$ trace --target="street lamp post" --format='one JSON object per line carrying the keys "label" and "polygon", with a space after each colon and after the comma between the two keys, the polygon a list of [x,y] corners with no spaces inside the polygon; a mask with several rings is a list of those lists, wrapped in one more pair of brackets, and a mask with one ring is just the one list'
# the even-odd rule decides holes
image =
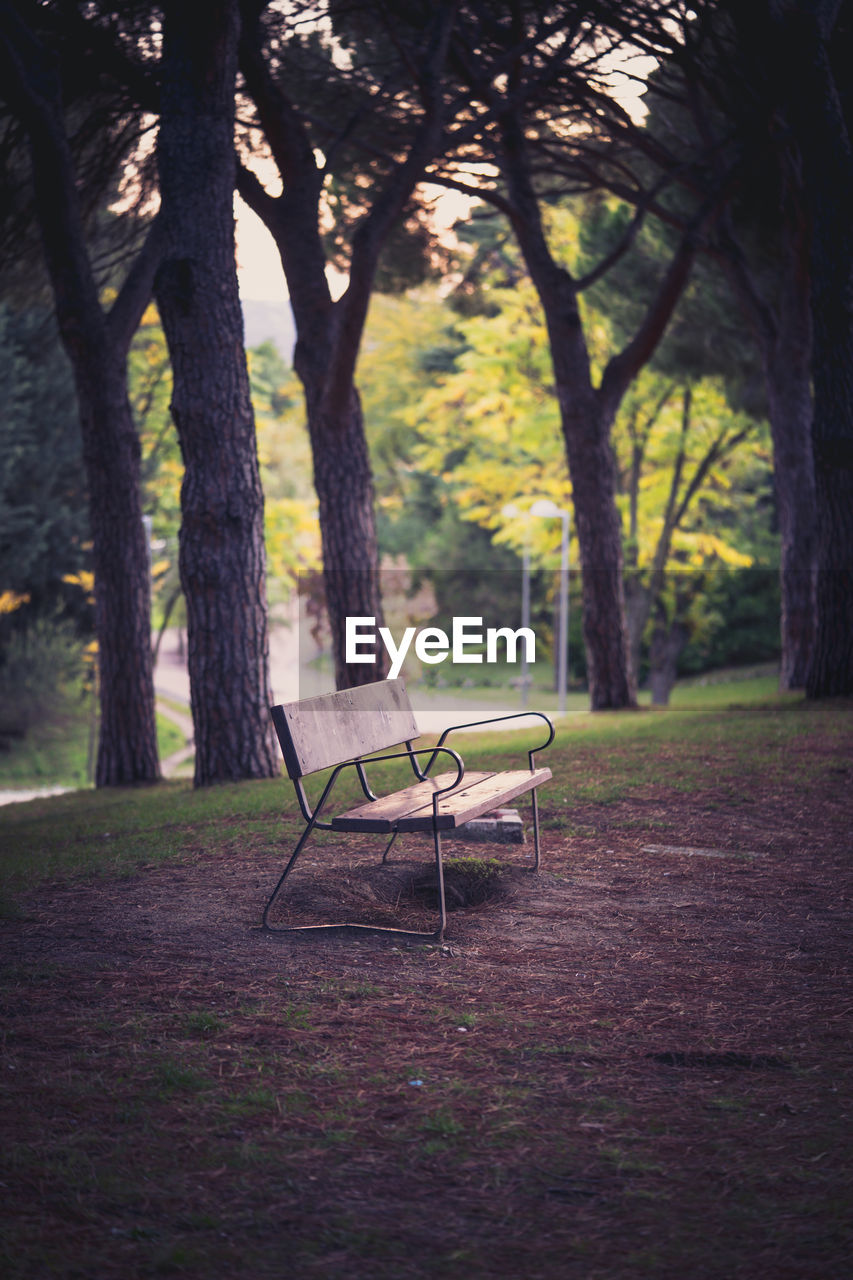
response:
{"label": "street lamp post", "polygon": [[558,707],[560,716],[565,716],[567,709],[569,597],[569,512],[561,508],[550,499],[538,499],[530,508],[530,515],[546,518],[561,518],[561,562],[559,604],[558,653]]}
{"label": "street lamp post", "polygon": [[[522,574],[521,623],[523,628],[530,628],[530,563],[529,540],[526,532],[522,557]],[[522,646],[521,672],[520,683],[522,708],[527,708],[528,692],[530,680],[527,657],[527,647],[525,642]],[[506,519],[514,519],[525,515],[516,505],[511,503],[505,505],[501,510],[501,515]]]}

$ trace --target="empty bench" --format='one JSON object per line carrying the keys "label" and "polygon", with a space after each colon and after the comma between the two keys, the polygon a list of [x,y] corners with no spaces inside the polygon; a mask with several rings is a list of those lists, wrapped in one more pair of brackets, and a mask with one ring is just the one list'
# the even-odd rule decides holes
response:
{"label": "empty bench", "polygon": [[[420,736],[403,679],[392,679],[273,707],[272,716],[288,774],[293,783],[305,827],[263,912],[263,927],[273,932],[300,933],[325,929],[365,930],[442,940],[447,923],[441,836],[529,791],[532,797],[535,871],[540,867],[540,839],[536,788],[552,777],[550,769],[535,766],[534,754],[553,742],[554,726],[543,713],[525,712],[447,727],[433,746],[417,748],[412,745]],[[433,840],[439,920],[435,933],[417,933],[366,924],[281,926],[273,928],[269,923],[269,913],[314,829],[378,834],[387,837],[383,863],[399,833],[431,834]],[[533,716],[544,721],[548,731],[547,739],[527,752],[528,768],[520,770],[467,772],[459,754],[444,743],[454,731]],[[379,797],[371,789],[366,770],[377,762],[406,759],[416,781],[400,790]],[[338,778],[347,769],[356,773],[365,799],[360,804],[332,816],[331,797]],[[325,769],[332,769],[315,806],[310,805],[302,779]]]}

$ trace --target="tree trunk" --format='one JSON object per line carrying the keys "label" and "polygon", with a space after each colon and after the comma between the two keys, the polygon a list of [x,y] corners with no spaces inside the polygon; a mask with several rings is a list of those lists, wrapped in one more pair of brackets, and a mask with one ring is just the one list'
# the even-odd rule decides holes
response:
{"label": "tree trunk", "polygon": [[589,359],[574,280],[551,256],[543,229],[538,200],[531,183],[523,133],[518,119],[510,112],[502,120],[502,166],[510,194],[512,226],[545,315],[572,492],[582,574],[582,614],[591,710],[627,708],[636,705],[635,677],[630,664],[622,576],[622,548],[621,525],[615,500],[616,471],[609,439],[611,417],[606,414],[603,397],[593,388]]}
{"label": "tree trunk", "polygon": [[773,471],[780,539],[781,637],[780,688],[789,690],[804,687],[811,661],[816,613],[817,514],[812,443],[811,335],[808,253],[802,211],[793,200],[779,234],[782,248],[779,270],[780,294],[772,307],[763,298],[755,275],[731,233],[726,238],[724,263],[731,284],[754,335],[762,362],[773,448]]}
{"label": "tree trunk", "polygon": [[814,650],[806,687],[809,698],[853,694],[853,246],[850,229],[853,218],[853,146],[828,56],[829,22],[838,7],[825,4],[806,7],[797,43],[802,55],[802,75],[792,113],[800,132],[805,198],[811,211],[811,307],[813,331],[812,370],[814,393],[813,443],[817,508],[817,617]]}
{"label": "tree trunk", "polygon": [[331,630],[336,689],[345,689],[385,678],[388,668],[386,649],[379,645],[375,663],[347,663],[345,648],[346,617],[374,617],[376,628],[383,624],[378,548],[375,529],[373,481],[358,391],[353,386],[345,416],[331,422],[322,410],[322,388],[312,384],[305,375],[306,397],[309,408],[309,428],[314,464],[314,481],[319,503],[322,549],[324,591]]}
{"label": "tree trunk", "polygon": [[[813,393],[811,433],[816,517],[815,631],[805,689],[810,697],[853,693],[853,247],[849,233],[853,214],[853,146],[830,55],[832,37],[839,34],[839,68],[844,65],[843,12],[838,0],[764,0],[764,4],[729,6],[742,46],[773,95],[768,104],[783,163],[787,161],[786,177],[805,215],[811,336],[810,368]],[[793,497],[802,477],[795,474],[791,480]],[[785,376],[783,355],[775,370]],[[797,581],[804,592],[802,572]],[[783,534],[783,572],[786,562]],[[799,610],[791,610],[794,624]]]}
{"label": "tree trunk", "polygon": [[578,395],[578,379],[563,378],[559,370],[572,338],[569,333],[555,350],[553,328],[560,321],[554,316],[549,323],[566,453],[572,485],[574,513],[581,559],[583,594],[583,633],[585,642],[591,710],[606,710],[636,705],[635,674],[630,663],[622,575],[621,525],[615,502],[615,468],[607,429],[595,394]]}
{"label": "tree trunk", "polygon": [[110,360],[104,352],[95,365],[75,367],[88,486],[93,549],[100,698],[100,728],[95,777],[96,787],[114,786],[153,781],[160,777],[157,745],[150,629],[150,585],[145,531],[142,520],[140,485],[140,450],[127,393],[123,359]]}
{"label": "tree trunk", "polygon": [[158,160],[167,251],[156,281],[157,300],[169,347],[174,383],[172,407],[184,461],[179,563],[187,609],[188,659],[196,752],[195,786],[236,779],[276,776],[280,769],[270,719],[263,507],[234,255],[233,191],[235,174],[233,130],[238,18],[235,0],[172,2],[165,10],[162,102]]}
{"label": "tree trunk", "polygon": [[688,637],[687,627],[677,620],[670,623],[666,618],[665,613],[661,613],[656,620],[651,639],[649,657],[650,663],[649,682],[653,705],[664,706],[668,705],[671,692],[676,680],[678,660],[687,643]]}
{"label": "tree trunk", "polygon": [[809,363],[808,302],[804,299],[798,315],[791,313],[790,305],[782,311],[777,337],[765,361],[769,416],[773,444],[774,480],[780,536],[781,628],[781,653],[780,688],[790,690],[805,687],[814,643],[817,515],[811,433],[812,397]]}

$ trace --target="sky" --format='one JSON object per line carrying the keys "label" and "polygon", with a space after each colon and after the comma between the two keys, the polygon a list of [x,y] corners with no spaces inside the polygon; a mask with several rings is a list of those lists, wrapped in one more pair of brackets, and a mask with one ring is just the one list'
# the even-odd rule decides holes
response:
{"label": "sky", "polygon": [[235,200],[238,275],[241,297],[245,300],[283,302],[288,296],[278,253],[273,240],[263,223],[238,196]]}
{"label": "sky", "polygon": [[[288,294],[278,253],[273,240],[260,218],[251,210],[239,196],[235,196],[236,241],[237,265],[240,293],[243,300],[284,302]],[[424,186],[427,195],[435,199],[434,220],[440,232],[446,234],[454,222],[467,215],[472,201],[461,193],[446,191],[428,184]],[[339,296],[346,284],[345,277],[330,269],[330,286],[334,296]]]}

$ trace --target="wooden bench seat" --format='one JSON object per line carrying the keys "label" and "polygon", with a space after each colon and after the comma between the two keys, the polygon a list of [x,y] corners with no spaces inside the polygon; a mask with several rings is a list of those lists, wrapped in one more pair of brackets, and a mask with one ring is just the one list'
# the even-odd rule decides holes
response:
{"label": "wooden bench seat", "polygon": [[[358,806],[332,819],[330,826],[336,830],[354,832],[433,832],[432,795],[438,790],[454,782],[456,773],[443,773],[423,783],[419,783],[381,799]],[[550,768],[540,768],[533,771],[520,771],[496,773],[465,773],[464,782],[441,797],[438,804],[437,825],[440,830],[451,830],[504,804],[551,778]]]}
{"label": "wooden bench seat", "polygon": [[[532,800],[535,871],[541,862],[536,788],[551,777],[551,770],[535,766],[534,753],[553,742],[554,727],[543,713],[526,712],[447,727],[434,746],[413,747],[419,733],[403,680],[397,678],[271,708],[284,759],[306,825],[264,910],[263,927],[271,931],[291,933],[328,929],[400,933],[440,940],[447,926],[442,857],[442,835],[530,791]],[[425,833],[433,836],[440,923],[435,933],[427,934],[357,924],[271,927],[268,914],[314,828],[343,832],[375,833],[390,836],[382,858],[383,863],[398,834]],[[528,753],[528,769],[467,772],[459,754],[444,744],[452,732],[532,716],[547,724],[548,738]],[[366,770],[380,761],[407,759],[417,781],[384,797],[373,794]],[[338,776],[346,769],[355,770],[366,800],[328,819],[323,818]],[[325,769],[332,769],[316,806],[309,804],[302,778]],[[432,774],[437,761],[446,767],[440,773]],[[405,746],[403,751],[388,749]]]}

